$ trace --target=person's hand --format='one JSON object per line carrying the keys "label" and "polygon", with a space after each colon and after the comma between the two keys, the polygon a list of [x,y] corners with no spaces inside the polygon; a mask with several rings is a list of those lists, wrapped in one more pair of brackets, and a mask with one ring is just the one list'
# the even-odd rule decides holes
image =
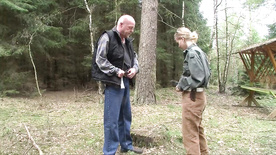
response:
{"label": "person's hand", "polygon": [[131,68],[127,71],[126,75],[127,73],[127,77],[131,79],[135,76],[137,72],[135,68]]}
{"label": "person's hand", "polygon": [[117,74],[118,77],[121,78],[124,76],[125,72],[124,71],[120,69]]}
{"label": "person's hand", "polygon": [[179,86],[176,86],[176,90],[177,92],[181,92],[181,90],[177,87]]}

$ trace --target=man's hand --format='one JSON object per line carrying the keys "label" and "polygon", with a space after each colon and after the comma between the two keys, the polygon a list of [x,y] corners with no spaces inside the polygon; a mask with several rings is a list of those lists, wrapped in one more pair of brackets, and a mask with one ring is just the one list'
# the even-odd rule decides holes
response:
{"label": "man's hand", "polygon": [[127,73],[127,77],[131,79],[135,76],[137,72],[135,68],[131,68],[127,71],[126,75]]}
{"label": "man's hand", "polygon": [[121,78],[124,76],[125,72],[124,71],[120,69],[117,74],[118,77]]}

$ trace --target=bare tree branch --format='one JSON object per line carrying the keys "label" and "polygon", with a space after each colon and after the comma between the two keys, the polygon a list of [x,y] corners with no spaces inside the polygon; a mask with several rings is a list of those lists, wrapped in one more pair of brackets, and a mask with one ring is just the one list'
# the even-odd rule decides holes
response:
{"label": "bare tree branch", "polygon": [[33,146],[38,150],[40,155],[43,155],[43,153],[40,148],[35,142],[30,133],[27,126],[24,124],[26,130],[28,134],[29,139],[33,142]]}
{"label": "bare tree branch", "polygon": [[159,16],[161,20],[157,20],[163,23],[171,28],[175,29],[177,28],[165,22],[160,14],[158,13]]}

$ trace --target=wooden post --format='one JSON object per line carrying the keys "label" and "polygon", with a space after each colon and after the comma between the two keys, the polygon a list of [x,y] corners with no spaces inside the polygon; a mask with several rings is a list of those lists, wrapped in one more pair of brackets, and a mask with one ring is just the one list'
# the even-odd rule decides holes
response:
{"label": "wooden post", "polygon": [[268,47],[267,48],[267,52],[272,64],[273,64],[274,70],[276,74],[276,61],[273,54],[271,49]]}
{"label": "wooden post", "polygon": [[276,110],[275,108],[273,112],[269,114],[268,118],[272,118],[276,117]]}
{"label": "wooden post", "polygon": [[247,106],[245,105],[249,106],[253,106],[252,105],[253,102],[257,107],[261,107],[259,103],[258,103],[254,97],[255,91],[250,90],[249,93],[249,95],[245,98],[241,104],[243,106]]}
{"label": "wooden post", "polygon": [[250,75],[249,73],[250,78],[250,82],[253,83],[254,83],[255,79],[254,69],[255,61],[255,54],[252,50],[251,55],[252,53],[251,60],[251,64],[250,68],[251,66],[250,71]]}

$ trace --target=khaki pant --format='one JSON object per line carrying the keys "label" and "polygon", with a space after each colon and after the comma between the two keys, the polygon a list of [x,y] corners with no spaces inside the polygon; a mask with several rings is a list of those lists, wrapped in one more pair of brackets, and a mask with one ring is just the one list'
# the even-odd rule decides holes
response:
{"label": "khaki pant", "polygon": [[189,91],[185,91],[182,95],[182,130],[184,147],[186,148],[187,155],[208,155],[208,148],[206,139],[204,134],[204,130],[201,124],[202,118],[202,114],[205,108],[206,104],[206,97],[204,92],[196,92],[196,98],[195,102],[190,99],[190,93]]}

